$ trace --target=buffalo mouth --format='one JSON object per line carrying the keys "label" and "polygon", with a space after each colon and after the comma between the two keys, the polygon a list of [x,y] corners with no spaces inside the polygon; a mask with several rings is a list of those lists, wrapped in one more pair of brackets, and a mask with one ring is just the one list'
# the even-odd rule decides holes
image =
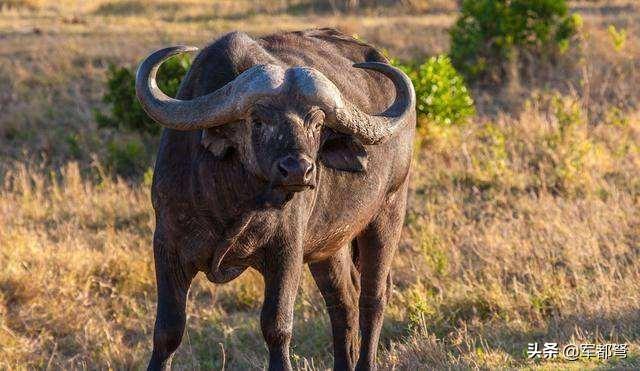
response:
{"label": "buffalo mouth", "polygon": [[281,190],[282,190],[286,192],[299,192],[307,190],[314,189],[315,187],[314,185],[310,184],[281,184],[274,187]]}
{"label": "buffalo mouth", "polygon": [[292,200],[295,194],[303,191],[315,189],[315,184],[273,184],[265,190],[265,192],[260,195],[258,199],[259,204],[263,207],[272,208],[283,208],[285,204]]}

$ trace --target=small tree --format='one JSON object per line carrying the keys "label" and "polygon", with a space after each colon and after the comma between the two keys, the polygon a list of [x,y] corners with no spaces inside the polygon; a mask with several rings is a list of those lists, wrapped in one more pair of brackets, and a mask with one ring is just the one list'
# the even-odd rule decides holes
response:
{"label": "small tree", "polygon": [[502,83],[506,77],[517,78],[517,70],[521,65],[520,53],[524,53],[543,63],[547,62],[567,48],[572,37],[580,26],[581,20],[579,16],[569,14],[566,0],[465,0],[462,4],[460,17],[450,31],[451,39],[450,56],[455,67],[471,81],[498,84]]}
{"label": "small tree", "polygon": [[464,124],[475,114],[474,102],[465,84],[464,78],[454,69],[448,56],[442,56],[432,57],[420,65],[401,65],[394,61],[411,79],[415,89],[417,102],[416,107],[418,114],[422,115],[437,125],[444,126]]}
{"label": "small tree", "polygon": [[[159,133],[160,127],[144,111],[137,99],[135,92],[135,79],[133,71],[126,67],[118,67],[111,64],[107,73],[107,90],[103,97],[103,101],[110,105],[110,114],[105,114],[99,110],[95,110],[95,118],[100,128],[115,128],[120,130],[131,131],[155,135]],[[161,65],[157,75],[158,86],[168,95],[173,97],[177,92],[182,78],[190,66],[190,59],[185,54],[171,58]]]}

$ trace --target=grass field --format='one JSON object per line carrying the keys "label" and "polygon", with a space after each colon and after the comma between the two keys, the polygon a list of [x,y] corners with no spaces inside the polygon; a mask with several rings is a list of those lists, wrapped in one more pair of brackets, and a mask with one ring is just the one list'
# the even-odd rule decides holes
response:
{"label": "grass field", "polygon": [[[467,126],[440,128],[421,119],[405,231],[394,267],[395,288],[387,310],[378,358],[382,369],[441,369],[476,368],[573,369],[640,368],[640,87],[640,5],[633,1],[584,1],[571,2],[572,10],[580,13],[585,21],[577,41],[555,69],[503,92],[474,89],[478,115]],[[149,174],[124,177],[114,175],[121,159],[110,144],[133,141],[144,144],[134,165],[141,174],[151,165],[157,139],[97,128],[92,110],[102,108],[105,73],[110,63],[132,66],[157,47],[180,43],[203,46],[229,30],[241,30],[256,35],[277,31],[332,26],[371,42],[401,60],[416,60],[448,51],[448,28],[456,19],[455,0],[410,1],[349,12],[304,1],[246,1],[94,0],[88,1],[0,0],[0,369],[138,369],[144,367],[150,353],[155,307],[155,288],[151,244],[154,218],[149,195]],[[262,277],[251,270],[227,285],[215,286],[199,275],[189,294],[187,332],[173,362],[174,369],[264,368],[267,351],[260,334],[259,315],[262,298]],[[296,369],[329,369],[332,363],[329,321],[319,294],[307,272],[296,305],[292,355]],[[528,342],[571,344],[627,343],[630,349],[626,359],[528,360],[526,353]],[[616,40],[608,29],[626,30],[625,41]]]}

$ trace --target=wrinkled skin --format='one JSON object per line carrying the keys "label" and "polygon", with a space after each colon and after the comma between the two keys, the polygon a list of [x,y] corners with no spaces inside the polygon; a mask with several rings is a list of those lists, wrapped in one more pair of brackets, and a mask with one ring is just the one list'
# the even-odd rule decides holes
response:
{"label": "wrinkled skin", "polygon": [[[289,353],[295,299],[303,266],[307,263],[327,305],[333,333],[335,369],[375,370],[376,352],[386,303],[390,293],[392,260],[399,240],[405,212],[415,121],[414,113],[394,136],[379,145],[364,145],[350,136],[337,133],[323,125],[324,114],[293,96],[288,99],[262,99],[238,122],[202,131],[163,130],[152,187],[152,198],[157,220],[154,242],[154,252],[158,294],[157,312],[150,369],[161,369],[168,366],[172,354],[180,344],[185,325],[186,293],[197,271],[205,272],[210,280],[219,283],[231,280],[249,266],[264,275],[265,289],[261,321],[262,332],[269,350],[269,370],[291,370]],[[367,112],[381,112],[394,101],[394,85],[379,73],[352,68],[353,63],[367,61],[387,62],[375,49],[332,30],[324,29],[275,35],[253,40],[243,33],[228,34],[206,48],[197,56],[178,93],[178,98],[186,100],[212,92],[255,64],[270,63],[284,67],[311,66],[322,72],[355,104]]]}

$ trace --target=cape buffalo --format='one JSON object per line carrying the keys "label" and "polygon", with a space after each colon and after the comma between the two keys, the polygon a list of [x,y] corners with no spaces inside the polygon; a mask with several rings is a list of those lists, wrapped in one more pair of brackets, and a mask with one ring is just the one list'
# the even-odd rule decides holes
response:
{"label": "cape buffalo", "polygon": [[405,210],[415,128],[415,93],[409,78],[371,46],[331,29],[319,29],[253,38],[242,32],[229,33],[200,51],[174,100],[159,90],[155,78],[160,64],[170,56],[198,49],[186,46],[169,47],[152,53],[140,64],[136,78],[136,95],[147,113],[163,128],[152,187],[152,200],[157,218],[153,243],[157,286],[157,311],[150,369],[166,368],[183,335],[187,292],[195,273],[203,271],[212,283],[229,282],[250,266],[260,272],[266,281],[260,327],[269,351],[269,370],[291,369],[289,346],[292,333],[294,302],[304,264],[308,264],[328,308],[333,334],[335,369],[375,369],[376,351],[391,283],[391,263],[400,237]]}

